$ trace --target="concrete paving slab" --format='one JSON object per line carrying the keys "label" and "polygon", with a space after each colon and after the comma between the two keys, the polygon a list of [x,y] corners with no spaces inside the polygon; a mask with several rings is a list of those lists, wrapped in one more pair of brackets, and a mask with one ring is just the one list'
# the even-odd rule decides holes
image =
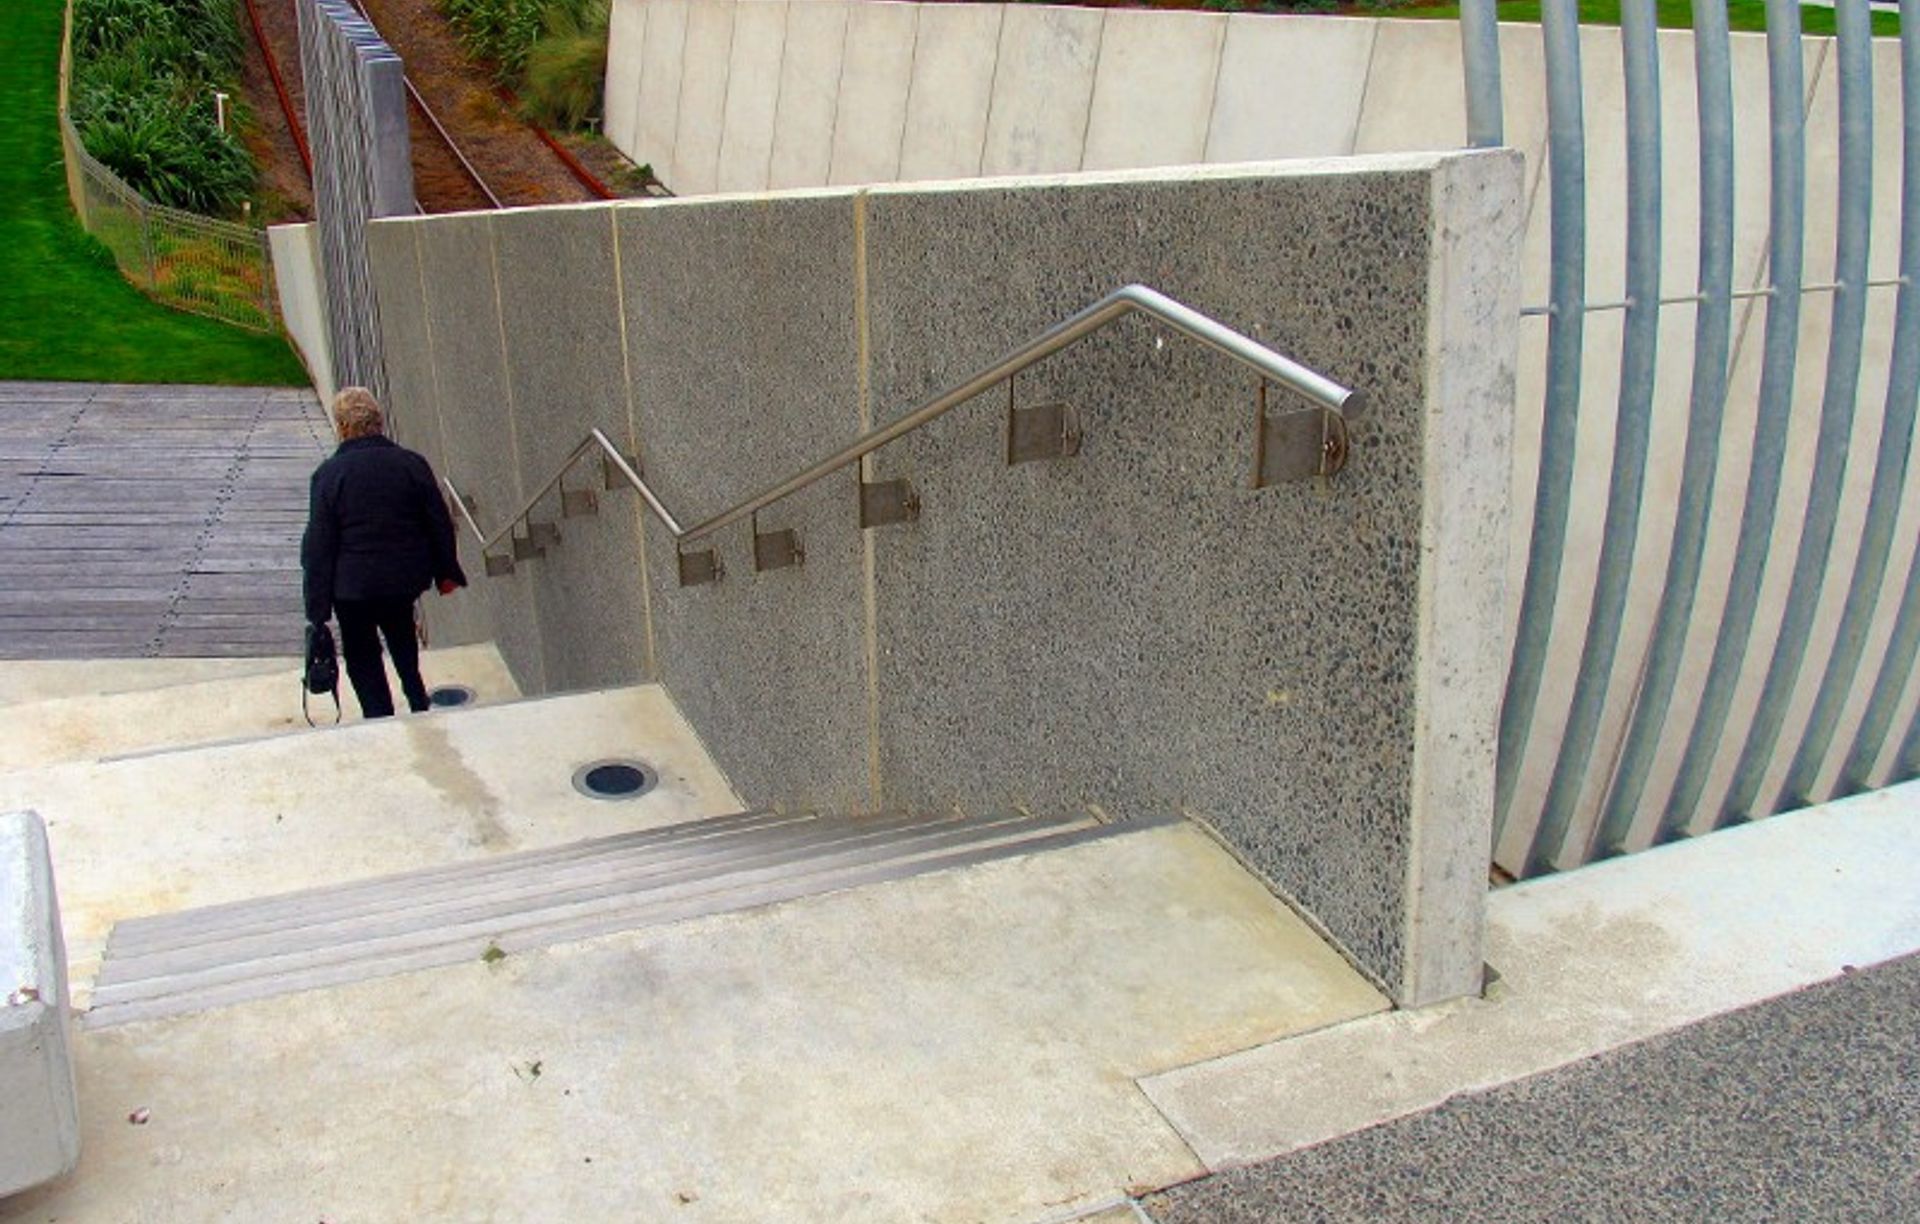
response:
{"label": "concrete paving slab", "polygon": [[[68,696],[12,707],[6,715],[7,734],[0,737],[0,770],[13,770],[307,730],[300,704],[300,664],[289,659],[270,672],[253,672],[130,692]],[[519,691],[498,652],[491,644],[425,652],[421,671],[429,687],[457,684],[472,688],[479,704],[493,704],[518,698]],[[316,722],[332,724],[334,712],[331,697],[309,698],[309,708]],[[343,722],[360,722],[358,706],[344,680],[341,704]],[[398,700],[399,685],[389,666],[389,685]]]}
{"label": "concrete paving slab", "polygon": [[[660,688],[642,687],[364,723],[294,736],[102,763],[78,762],[0,774],[0,809],[35,808],[48,822],[75,988],[90,984],[106,934],[117,919],[260,896],[724,814],[742,806],[693,733]],[[570,776],[583,763],[612,756],[636,756],[659,770],[660,786],[637,800],[613,803],[589,799],[573,790]]]}
{"label": "concrete paving slab", "polygon": [[1146,1079],[1142,1085],[1210,1167],[1219,1169],[1276,1156],[1673,1030],[1715,1015],[1920,950],[1920,782],[1867,794],[1501,890],[1489,899],[1489,961],[1500,977],[1486,998],[1385,1015]]}
{"label": "concrete paving slab", "polygon": [[286,672],[299,667],[299,658],[205,658],[0,660],[0,708],[77,696],[131,692],[232,678]]}
{"label": "concrete paving slab", "polygon": [[1191,1178],[1201,1166],[1133,1085],[1133,1077],[1257,1038],[1313,1028],[1384,1007],[1384,1000],[1200,831],[1176,825],[1053,853],[533,953],[84,1035],[78,1045],[85,1153],[75,1176],[0,1206],[0,1219],[430,1219],[760,1221],[1027,1221],[1113,1203],[1123,1190]]}
{"label": "concrete paving slab", "polygon": [[61,1175],[72,1169],[79,1155],[79,1126],[71,1056],[66,964],[59,926],[59,907],[50,870],[47,842],[41,820],[32,812],[0,812],[0,989],[7,992],[0,1002],[0,1125],[0,1198]]}

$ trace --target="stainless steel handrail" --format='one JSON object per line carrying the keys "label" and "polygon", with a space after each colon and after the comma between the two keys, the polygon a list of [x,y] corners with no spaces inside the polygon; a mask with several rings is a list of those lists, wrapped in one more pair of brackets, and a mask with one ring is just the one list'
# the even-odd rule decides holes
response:
{"label": "stainless steel handrail", "polygon": [[684,528],[604,432],[593,428],[553,474],[504,525],[489,535],[476,521],[462,494],[450,479],[442,478],[456,509],[486,551],[505,538],[581,459],[598,447],[616,471],[639,492],[654,515],[678,543],[701,538],[749,516],[853,464],[874,451],[927,424],[985,390],[1136,311],[1150,315],[1183,334],[1247,366],[1331,412],[1352,420],[1365,410],[1366,394],[1341,385],[1143,284],[1130,284],[1117,290],[1008,353],[998,361],[925,402],[889,425],[874,429],[826,458],[689,528]]}

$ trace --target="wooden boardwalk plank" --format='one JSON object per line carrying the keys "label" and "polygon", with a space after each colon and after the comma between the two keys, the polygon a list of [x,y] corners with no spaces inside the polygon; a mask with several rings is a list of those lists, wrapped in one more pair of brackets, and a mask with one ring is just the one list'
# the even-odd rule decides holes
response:
{"label": "wooden boardwalk plank", "polygon": [[308,479],[329,444],[325,419],[310,393],[273,389],[0,383],[0,658],[168,657],[298,654],[302,634],[298,543],[305,521]]}

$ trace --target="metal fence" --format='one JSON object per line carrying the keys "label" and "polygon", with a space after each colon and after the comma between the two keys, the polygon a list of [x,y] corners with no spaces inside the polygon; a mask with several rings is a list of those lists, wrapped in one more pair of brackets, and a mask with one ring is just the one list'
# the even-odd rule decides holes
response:
{"label": "metal fence", "polygon": [[[1766,0],[1765,109],[1737,105],[1725,6],[1698,2],[1689,40],[1662,39],[1654,0],[1623,0],[1618,45],[1583,37],[1575,0],[1544,0],[1538,30],[1496,27],[1492,0],[1466,0],[1461,13],[1471,144],[1503,142],[1501,63],[1544,63],[1548,301],[1526,312],[1545,325],[1539,450],[1525,578],[1499,741],[1496,861],[1518,876],[1571,867],[1920,774],[1920,707],[1912,673],[1920,636],[1920,545],[1912,528],[1920,483],[1908,479],[1920,378],[1920,0],[1901,0],[1899,44],[1872,38],[1868,0],[1836,0],[1837,38],[1803,38],[1798,0]],[[1737,210],[1735,180],[1760,170],[1758,152],[1737,155],[1740,129],[1765,134],[1765,236]],[[1591,103],[1597,46],[1619,67],[1624,122],[1596,132]],[[1624,188],[1620,234],[1593,230],[1593,200]],[[1593,564],[1568,561],[1576,527],[1603,520]],[[1696,270],[1680,284],[1661,256],[1676,239],[1692,245]],[[1687,373],[1664,416],[1654,388],[1662,363]],[[1874,157],[1876,120],[1903,134],[1900,155]],[[1596,350],[1619,361],[1598,395],[1590,384]],[[1657,608],[1634,624],[1629,590],[1657,592]],[[1618,301],[1593,291],[1596,269],[1625,287]],[[1603,184],[1589,168],[1598,153],[1625,174]],[[1682,169],[1698,186],[1675,194],[1661,176]],[[1677,468],[1677,482],[1656,494],[1648,474]],[[1683,78],[1684,103],[1662,90],[1662,72]],[[1619,270],[1588,258],[1619,241]],[[1589,325],[1597,316],[1620,320],[1597,345]],[[1695,215],[1675,217],[1674,195],[1698,201]],[[1684,329],[1663,326],[1674,312],[1687,312]]]}
{"label": "metal fence", "polygon": [[153,204],[95,159],[85,149],[71,122],[62,114],[61,125],[74,204],[84,228],[109,248],[125,277],[163,304],[254,330],[269,331],[277,326],[271,258],[265,230]]}
{"label": "metal fence", "polygon": [[58,109],[70,198],[84,228],[109,248],[126,278],[163,304],[253,330],[272,331],[278,326],[270,249],[264,229],[211,218],[152,203],[87,152],[67,110],[71,65],[71,8],[69,4],[60,65]]}
{"label": "metal fence", "polygon": [[370,220],[415,212],[405,76],[401,60],[347,0],[297,0],[301,57],[315,174],[315,204],[327,289],[328,322],[336,386],[365,385],[385,402],[385,375],[378,316],[367,260],[365,229]]}

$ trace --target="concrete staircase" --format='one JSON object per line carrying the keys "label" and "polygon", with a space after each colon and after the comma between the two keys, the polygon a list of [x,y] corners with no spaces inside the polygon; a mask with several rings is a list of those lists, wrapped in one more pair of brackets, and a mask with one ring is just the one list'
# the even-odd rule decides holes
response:
{"label": "concrete staircase", "polygon": [[[298,681],[286,662],[256,673],[117,675],[126,692],[90,692],[100,674],[14,676],[9,742],[0,748],[0,806],[41,810],[64,860],[77,998],[88,1030],[167,1017],[407,972],[494,960],[509,954],[1093,841],[1139,825],[1106,825],[1086,815],[835,814],[745,810],[663,693],[653,686],[521,700],[495,650],[483,645],[428,653],[429,681],[465,684],[479,699],[473,707],[314,732],[290,721]],[[643,759],[659,769],[659,787],[625,803],[588,797],[566,782],[583,760]]]}
{"label": "concrete staircase", "polygon": [[97,1028],[471,960],[818,894],[1094,840],[1121,828],[1085,819],[1049,819],[1017,814],[989,817],[838,816],[749,812],[270,897],[124,921],[112,931],[84,1025]]}
{"label": "concrete staircase", "polygon": [[[59,890],[28,907],[38,930],[64,933],[69,994],[46,987],[11,1010],[29,1025],[59,1023],[63,1057],[0,1041],[0,1085],[72,1083],[70,1106],[0,1092],[0,1219],[414,1218],[741,1219],[1052,1219],[1130,1185],[1165,1185],[1200,1172],[1190,1149],[1141,1094],[1135,1078],[1380,1011],[1387,1001],[1203,830],[1183,820],[1106,823],[1085,814],[750,811],[660,685],[521,698],[490,647],[432,652],[428,680],[473,688],[474,706],[310,731],[289,719],[298,702],[291,664],[0,664],[0,811],[38,812]],[[648,779],[631,792],[590,782],[618,762]]]}

